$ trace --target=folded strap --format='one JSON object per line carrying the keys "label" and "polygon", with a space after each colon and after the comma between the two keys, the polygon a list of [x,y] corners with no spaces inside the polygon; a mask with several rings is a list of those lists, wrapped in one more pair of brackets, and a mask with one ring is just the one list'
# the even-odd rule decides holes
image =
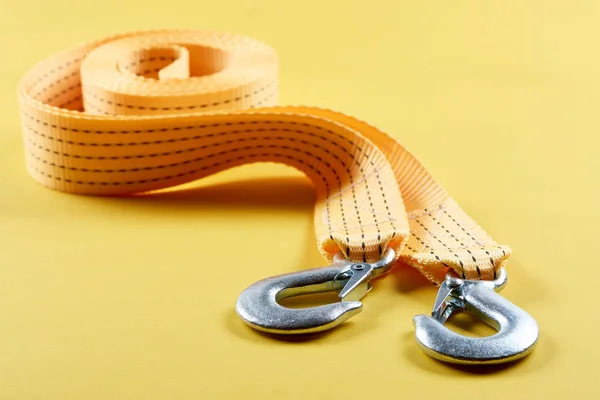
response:
{"label": "folded strap", "polygon": [[509,247],[497,244],[456,203],[425,169],[422,164],[392,137],[365,122],[335,111],[311,107],[277,107],[278,61],[276,51],[260,41],[230,33],[192,30],[162,30],[127,33],[80,45],[50,57],[33,67],[21,80],[18,91],[28,172],[38,183],[55,190],[88,195],[130,195],[163,189],[199,179],[239,165],[260,162],[282,163],[298,169],[312,180],[317,194],[314,222],[319,249],[328,262],[341,250],[351,260],[376,262],[388,246],[394,248],[401,261],[417,269],[433,282],[440,283],[449,268],[468,279],[493,279],[510,255]]}

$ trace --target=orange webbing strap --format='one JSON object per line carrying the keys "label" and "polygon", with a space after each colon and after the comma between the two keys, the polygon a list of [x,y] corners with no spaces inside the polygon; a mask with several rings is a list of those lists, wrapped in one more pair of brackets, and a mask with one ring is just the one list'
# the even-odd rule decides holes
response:
{"label": "orange webbing strap", "polygon": [[351,260],[373,262],[378,260],[387,246],[394,248],[402,261],[418,269],[433,282],[440,283],[449,267],[468,279],[493,279],[510,254],[510,249],[494,242],[449,196],[416,159],[395,140],[371,125],[335,111],[306,107],[277,107],[278,64],[276,52],[266,45],[250,38],[220,32],[170,30],[128,33],[81,45],[50,57],[32,68],[20,82],[19,97],[28,172],[42,185],[60,191],[91,195],[124,195],[158,190],[198,179],[239,165],[256,162],[277,162],[293,166],[307,175],[316,187],[315,225],[320,251],[329,262],[340,249]]}

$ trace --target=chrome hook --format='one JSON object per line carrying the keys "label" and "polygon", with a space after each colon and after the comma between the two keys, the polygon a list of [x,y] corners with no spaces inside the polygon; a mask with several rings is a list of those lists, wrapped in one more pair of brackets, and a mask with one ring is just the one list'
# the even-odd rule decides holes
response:
{"label": "chrome hook", "polygon": [[[424,315],[414,316],[417,343],[424,352],[435,359],[456,364],[496,364],[516,360],[529,354],[537,344],[539,329],[535,320],[527,313],[497,293],[505,287],[507,279],[505,270],[501,269],[498,278],[492,281],[463,280],[448,274],[445,281],[440,286],[431,317]],[[450,330],[443,325],[453,312],[463,310],[474,315],[498,331],[494,336],[478,338],[465,337]]]}
{"label": "chrome hook", "polygon": [[[370,280],[390,270],[395,260],[395,251],[389,248],[378,263],[358,263],[345,260],[339,255],[334,257],[334,263],[328,267],[318,268],[275,276],[257,282],[245,289],[237,300],[236,311],[245,323],[258,330],[270,333],[283,334],[298,334],[318,332],[334,328],[362,311],[362,305],[360,301],[371,289]],[[304,294],[321,293],[331,291],[339,292],[340,302],[302,309],[287,308],[278,303],[281,299]]]}

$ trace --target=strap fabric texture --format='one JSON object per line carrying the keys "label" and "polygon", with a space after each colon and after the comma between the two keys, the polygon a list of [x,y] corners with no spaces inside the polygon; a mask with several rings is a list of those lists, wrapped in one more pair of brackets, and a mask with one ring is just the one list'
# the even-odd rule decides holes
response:
{"label": "strap fabric texture", "polygon": [[316,191],[314,223],[319,250],[328,262],[340,251],[352,261],[378,261],[387,247],[393,247],[400,261],[417,269],[432,282],[439,284],[450,268],[465,279],[493,279],[512,253],[509,247],[497,243],[467,215],[418,160],[392,137],[373,126],[342,113],[326,109],[296,106],[277,106],[278,82],[278,58],[274,49],[255,39],[230,33],[198,30],[158,30],[125,33],[82,44],[49,57],[31,68],[20,81],[18,89],[27,171],[41,185],[58,191],[86,195],[104,196],[131,195],[155,191],[192,181],[244,164],[260,162],[284,163],[297,169],[310,177]]}

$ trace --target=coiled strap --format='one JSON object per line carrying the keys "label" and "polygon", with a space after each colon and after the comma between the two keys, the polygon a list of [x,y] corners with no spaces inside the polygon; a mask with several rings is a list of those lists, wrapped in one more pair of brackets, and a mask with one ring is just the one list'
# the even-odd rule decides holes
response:
{"label": "coiled strap", "polygon": [[21,80],[19,90],[23,134],[28,172],[40,184],[59,191],[90,195],[127,195],[157,190],[196,180],[239,165],[257,162],[278,162],[297,168],[311,179],[316,189],[315,226],[320,251],[329,262],[340,249],[351,260],[376,262],[388,246],[394,248],[402,261],[418,269],[433,282],[440,283],[449,267],[468,279],[493,279],[509,257],[510,249],[494,242],[452,199],[415,158],[394,139],[371,125],[335,111],[308,107],[277,107],[278,71],[277,54],[272,48],[254,39],[228,33],[191,30],[166,30],[127,33],[80,45],[50,57],[32,68]]}

